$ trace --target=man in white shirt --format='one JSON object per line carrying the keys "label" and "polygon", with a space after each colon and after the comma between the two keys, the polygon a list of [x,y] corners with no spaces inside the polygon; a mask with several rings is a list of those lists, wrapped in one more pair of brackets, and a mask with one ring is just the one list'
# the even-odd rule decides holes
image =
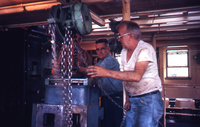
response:
{"label": "man in white shirt", "polygon": [[109,70],[102,67],[96,66],[90,66],[87,71],[89,76],[90,75],[93,77],[108,77],[123,80],[123,84],[127,95],[126,98],[126,102],[124,107],[128,109],[126,116],[126,127],[158,127],[159,120],[162,116],[163,112],[163,103],[160,92],[162,89],[161,81],[158,75],[157,61],[155,51],[151,45],[139,39],[141,35],[139,24],[129,21],[123,21],[117,26],[119,35],[118,39],[121,43],[123,48],[121,54],[121,69],[124,71],[119,71]]}

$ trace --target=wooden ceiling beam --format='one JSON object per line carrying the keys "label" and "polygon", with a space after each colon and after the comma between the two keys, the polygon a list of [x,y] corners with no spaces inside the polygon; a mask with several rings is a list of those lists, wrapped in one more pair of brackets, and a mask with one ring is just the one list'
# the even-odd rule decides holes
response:
{"label": "wooden ceiling beam", "polygon": [[105,26],[105,22],[103,18],[102,20],[101,16],[100,18],[99,15],[98,15],[91,10],[90,9],[90,14],[93,22],[98,25],[101,26]]}
{"label": "wooden ceiling beam", "polygon": [[131,20],[135,22],[136,22],[140,25],[149,25],[160,24],[164,24],[176,22],[176,23],[179,22],[187,22],[196,21],[200,21],[200,15],[196,16],[181,16],[165,17],[158,17],[146,19],[143,19],[139,20],[141,19]]}
{"label": "wooden ceiling beam", "polygon": [[[177,25],[173,26],[161,27],[151,27],[141,28],[141,32],[144,33],[148,33],[152,32],[156,33],[161,32],[165,31],[163,32],[172,31],[170,32],[177,31],[182,31],[186,30],[191,29],[198,29],[196,30],[200,29],[200,24],[193,24],[189,25],[185,24],[187,25]],[[113,35],[114,37],[114,33],[110,30],[106,30],[104,31],[94,31],[90,34],[85,36],[85,37],[90,36],[111,36]],[[184,27],[184,30],[183,29]]]}
{"label": "wooden ceiling beam", "polygon": [[[174,8],[167,9],[153,10],[148,11],[132,12],[129,14],[132,16],[138,16],[147,15],[158,14],[169,13],[173,12],[186,11],[198,11],[200,10],[200,6],[190,6],[190,7]],[[119,14],[103,15],[100,15],[101,18],[108,19],[106,18],[110,19],[113,18],[122,17],[122,14],[121,13]]]}
{"label": "wooden ceiling beam", "polygon": [[160,27],[155,27],[141,28],[141,32],[154,32],[169,31],[183,31],[181,30],[185,31],[183,30],[194,29],[200,29],[200,24],[194,24],[190,25],[178,25],[174,26]]}

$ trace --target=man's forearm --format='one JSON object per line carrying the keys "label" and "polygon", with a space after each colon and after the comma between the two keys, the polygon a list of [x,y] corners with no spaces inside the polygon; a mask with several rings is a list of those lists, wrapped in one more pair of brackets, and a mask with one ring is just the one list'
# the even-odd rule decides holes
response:
{"label": "man's forearm", "polygon": [[121,71],[109,70],[104,68],[100,66],[89,66],[87,70],[89,76],[90,74],[92,78],[93,77],[108,77],[120,80],[127,81],[134,81],[139,82],[143,75],[143,72],[145,71],[141,71],[137,69],[136,69],[133,71]]}
{"label": "man's forearm", "polygon": [[140,81],[141,78],[142,77],[135,72],[133,71],[121,71],[107,70],[107,73],[105,73],[105,77],[109,77],[120,80],[127,81],[136,81],[136,82]]}

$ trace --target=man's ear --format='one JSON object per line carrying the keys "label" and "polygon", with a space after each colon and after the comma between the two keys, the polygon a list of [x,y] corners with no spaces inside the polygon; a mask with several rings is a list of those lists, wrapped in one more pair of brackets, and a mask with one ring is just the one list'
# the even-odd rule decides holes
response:
{"label": "man's ear", "polygon": [[108,48],[110,52],[110,47],[108,47]]}
{"label": "man's ear", "polygon": [[132,38],[136,39],[135,38],[133,34],[130,34],[131,38]]}

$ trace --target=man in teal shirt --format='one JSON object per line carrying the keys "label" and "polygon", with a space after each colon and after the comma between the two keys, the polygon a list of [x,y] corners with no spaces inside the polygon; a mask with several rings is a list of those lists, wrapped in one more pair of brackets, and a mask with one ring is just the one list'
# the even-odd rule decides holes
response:
{"label": "man in teal shirt", "polygon": [[[120,127],[120,125],[122,121],[123,114],[123,110],[120,108],[115,104],[107,97],[103,91],[100,92],[101,100],[101,106],[104,107],[104,118],[100,125],[103,127]],[[94,79],[95,81],[101,89],[102,89],[117,103],[122,107],[123,103],[123,88],[122,81],[120,80],[115,79],[107,77],[95,77]],[[110,50],[108,42],[106,39],[100,39],[96,41],[96,52],[100,60],[98,61],[97,65],[101,66],[107,69],[114,70],[118,70],[119,72],[119,64],[117,60],[110,54]]]}

